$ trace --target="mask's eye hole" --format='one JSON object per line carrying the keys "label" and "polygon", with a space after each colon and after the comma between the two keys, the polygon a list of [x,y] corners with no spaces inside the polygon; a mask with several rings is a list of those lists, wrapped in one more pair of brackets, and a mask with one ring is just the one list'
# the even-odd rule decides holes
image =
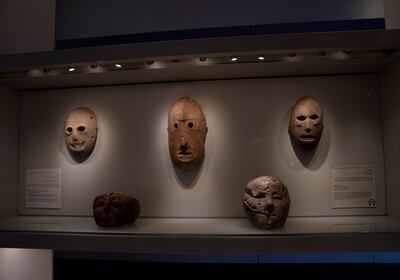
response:
{"label": "mask's eye hole", "polygon": [[84,132],[86,129],[86,127],[84,126],[78,126],[77,130],[80,132]]}
{"label": "mask's eye hole", "polygon": [[273,194],[273,199],[282,200],[282,196],[278,194],[274,193],[276,194]]}
{"label": "mask's eye hole", "polygon": [[113,207],[118,208],[122,208],[123,207],[122,203],[121,203],[117,200],[118,201],[114,201],[111,203]]}
{"label": "mask's eye hole", "polygon": [[178,129],[176,128],[178,128],[178,123],[174,123],[174,128]]}
{"label": "mask's eye hole", "polygon": [[255,195],[255,198],[265,198],[265,193],[259,193]]}
{"label": "mask's eye hole", "polygon": [[193,122],[189,122],[188,121],[187,126],[192,129],[194,126]]}
{"label": "mask's eye hole", "polygon": [[67,129],[66,127],[66,134],[69,135],[71,134],[73,130],[72,127],[68,127]]}
{"label": "mask's eye hole", "polygon": [[310,116],[310,119],[314,120],[318,119],[318,116],[315,114],[314,114]]}
{"label": "mask's eye hole", "polygon": [[99,200],[95,201],[94,206],[94,208],[101,207],[103,207],[105,205],[105,201],[101,199],[102,200]]}
{"label": "mask's eye hole", "polygon": [[306,117],[302,115],[300,115],[296,117],[297,120],[302,121],[306,120]]}

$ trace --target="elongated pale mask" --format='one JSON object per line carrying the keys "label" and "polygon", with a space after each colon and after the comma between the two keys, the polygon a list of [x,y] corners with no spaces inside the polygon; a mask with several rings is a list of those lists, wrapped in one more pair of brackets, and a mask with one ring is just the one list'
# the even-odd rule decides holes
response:
{"label": "elongated pale mask", "polygon": [[193,98],[185,96],[175,101],[170,108],[168,118],[168,132],[169,150],[172,161],[176,167],[185,170],[195,170],[201,166],[205,155],[205,150],[204,146],[208,129],[206,123],[206,119],[201,107]]}
{"label": "elongated pale mask", "polygon": [[251,180],[246,186],[244,195],[243,204],[248,220],[255,226],[261,228],[271,228],[282,227],[285,223],[289,212],[290,204],[290,200],[289,193],[285,185],[279,180],[270,176],[263,176]]}
{"label": "elongated pale mask", "polygon": [[88,156],[93,150],[96,142],[98,129],[97,126],[96,116],[95,116],[94,112],[87,108],[83,107],[78,107],[71,112],[65,122],[64,129],[64,136],[67,147],[70,152],[75,155],[82,157]]}
{"label": "elongated pale mask", "polygon": [[96,197],[93,203],[93,214],[96,224],[103,227],[108,227],[121,225],[129,223],[134,223],[139,215],[140,211],[140,201],[131,195],[119,192],[112,192],[103,194]]}
{"label": "elongated pale mask", "polygon": [[289,133],[293,140],[299,144],[305,147],[311,148],[315,148],[318,144],[320,140],[323,130],[324,126],[323,121],[323,116],[322,109],[320,104],[315,98],[306,96],[299,99],[293,107],[291,114],[289,128]]}

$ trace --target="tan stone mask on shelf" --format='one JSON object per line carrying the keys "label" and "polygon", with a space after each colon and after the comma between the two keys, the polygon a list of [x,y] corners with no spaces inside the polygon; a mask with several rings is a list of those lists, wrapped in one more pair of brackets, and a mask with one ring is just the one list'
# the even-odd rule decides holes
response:
{"label": "tan stone mask on shelf", "polygon": [[94,112],[87,108],[83,107],[78,107],[71,112],[65,122],[64,129],[64,136],[66,144],[68,149],[72,154],[77,156],[84,157],[90,155],[94,148],[96,142],[98,129],[97,126],[96,116],[95,116]]}
{"label": "tan stone mask on shelf", "polygon": [[96,197],[93,203],[93,214],[95,221],[98,226],[104,227],[108,227],[117,226],[130,223],[134,223],[139,215],[140,211],[140,204],[139,200],[132,196],[124,193],[118,192],[112,192],[107,194],[102,194]]}
{"label": "tan stone mask on shelf", "polygon": [[275,228],[284,226],[289,212],[290,204],[290,200],[289,193],[285,185],[279,180],[270,176],[263,176],[251,180],[247,185],[245,189],[243,204],[248,220],[256,227],[268,229],[269,228]]}
{"label": "tan stone mask on shelf", "polygon": [[315,98],[306,96],[299,99],[293,107],[291,114],[289,128],[289,132],[292,139],[297,143],[305,147],[310,148],[315,148],[318,144],[321,138],[324,126],[323,121],[323,116],[322,109],[320,104]]}
{"label": "tan stone mask on shelf", "polygon": [[185,96],[175,101],[170,108],[168,118],[168,131],[169,151],[173,164],[180,169],[191,171],[198,169],[202,164],[205,154],[205,150],[204,146],[208,129],[206,123],[206,119],[201,107],[193,98]]}

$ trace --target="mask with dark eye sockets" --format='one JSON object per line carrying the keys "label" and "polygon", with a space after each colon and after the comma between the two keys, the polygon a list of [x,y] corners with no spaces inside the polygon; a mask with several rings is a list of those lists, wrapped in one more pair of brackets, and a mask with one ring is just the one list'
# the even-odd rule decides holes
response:
{"label": "mask with dark eye sockets", "polygon": [[286,221],[289,212],[290,204],[290,200],[289,193],[285,185],[280,180],[270,176],[263,176],[251,180],[246,186],[244,195],[243,204],[247,217],[251,224],[257,227],[265,229],[272,228],[283,227]]}
{"label": "mask with dark eye sockets", "polygon": [[84,107],[78,107],[71,112],[67,118],[64,125],[64,136],[65,142],[69,151],[74,155],[78,156],[83,157],[90,155],[94,148],[96,142],[98,129],[97,124],[95,113],[89,109]]}
{"label": "mask with dark eye sockets", "polygon": [[188,171],[192,171],[198,169],[202,164],[205,154],[205,150],[204,146],[208,129],[205,116],[200,105],[193,98],[185,96],[175,101],[170,108],[168,118],[168,137],[170,157],[173,163],[177,168]]}
{"label": "mask with dark eye sockets", "polygon": [[96,197],[93,203],[93,214],[95,221],[98,226],[104,227],[108,227],[117,226],[130,223],[134,223],[139,215],[140,211],[140,201],[131,195],[119,192],[110,192],[112,193],[102,194]]}
{"label": "mask with dark eye sockets", "polygon": [[310,148],[312,149],[317,147],[319,142],[320,141],[324,126],[323,121],[323,115],[321,106],[319,102],[315,98],[306,96],[307,97],[301,97],[292,108],[289,127],[289,132],[290,136],[294,142],[304,147]]}

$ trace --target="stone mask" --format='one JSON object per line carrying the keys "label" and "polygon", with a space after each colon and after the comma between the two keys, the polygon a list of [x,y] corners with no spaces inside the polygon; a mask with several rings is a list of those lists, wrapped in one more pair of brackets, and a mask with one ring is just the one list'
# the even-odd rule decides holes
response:
{"label": "stone mask", "polygon": [[323,121],[323,115],[321,106],[319,102],[314,98],[306,96],[299,99],[294,106],[291,113],[289,128],[289,132],[292,139],[297,143],[305,147],[311,148],[315,148],[318,144],[320,140],[323,130],[324,126]]}
{"label": "stone mask", "polygon": [[207,132],[208,130],[205,116],[200,105],[195,100],[190,97],[185,96],[175,101],[170,108],[168,118],[168,132],[169,150],[172,161],[175,166],[181,169],[191,171],[198,169],[202,164],[205,154],[205,150],[204,146]]}
{"label": "stone mask", "polygon": [[284,226],[289,212],[290,204],[290,200],[289,193],[285,185],[279,180],[270,176],[263,176],[251,180],[247,185],[245,190],[243,204],[248,220],[255,226],[261,228],[275,228]]}
{"label": "stone mask", "polygon": [[64,129],[64,136],[66,144],[68,149],[72,154],[77,156],[84,157],[90,155],[94,148],[96,142],[98,129],[97,126],[96,116],[95,116],[94,112],[87,108],[83,107],[78,107],[71,112],[65,122]]}
{"label": "stone mask", "polygon": [[107,194],[102,194],[96,197],[93,203],[93,214],[95,221],[98,226],[105,227],[109,227],[121,225],[129,223],[134,223],[139,215],[140,211],[140,204],[139,200],[132,196],[124,193],[118,192],[112,192]]}

